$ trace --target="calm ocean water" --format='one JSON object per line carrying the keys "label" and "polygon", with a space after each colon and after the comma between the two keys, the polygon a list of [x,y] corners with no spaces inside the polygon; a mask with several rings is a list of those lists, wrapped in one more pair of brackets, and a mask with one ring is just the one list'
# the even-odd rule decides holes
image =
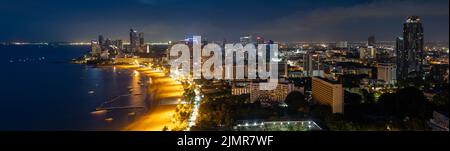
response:
{"label": "calm ocean water", "polygon": [[[98,68],[68,63],[71,59],[82,55],[88,51],[90,47],[82,46],[0,46],[0,62],[2,69],[0,75],[2,82],[0,89],[0,130],[120,130],[139,116],[145,112],[145,109],[125,110],[115,110],[104,114],[98,115],[90,114],[104,102],[113,98],[118,98],[113,102],[105,104],[105,107],[145,106],[146,91],[144,87],[137,83],[145,77],[133,76],[133,71],[122,70],[118,69],[116,70],[111,67]],[[143,94],[117,97],[129,93],[132,88],[132,94]],[[93,94],[89,93],[91,91],[95,92]]]}

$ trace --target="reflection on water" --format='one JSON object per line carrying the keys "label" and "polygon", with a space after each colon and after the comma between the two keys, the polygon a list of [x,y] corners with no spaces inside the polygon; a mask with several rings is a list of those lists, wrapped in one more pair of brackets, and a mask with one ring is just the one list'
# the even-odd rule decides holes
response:
{"label": "reflection on water", "polygon": [[[139,123],[131,130],[161,130],[161,123],[170,122],[169,114],[173,112],[174,106],[170,105],[177,97],[181,97],[183,91],[180,84],[166,77],[163,73],[146,70],[136,69],[137,73],[129,69],[106,67],[95,68],[83,65],[71,64],[67,62],[73,58],[83,55],[90,47],[79,47],[75,46],[59,47],[47,46],[43,47],[27,46],[0,46],[0,51],[4,53],[0,57],[0,63],[4,68],[0,78],[4,80],[0,89],[0,103],[3,107],[0,111],[0,118],[2,122],[0,130],[122,130],[133,123]],[[26,58],[45,57],[45,61],[37,62],[10,62],[9,60],[16,58]],[[147,114],[151,109],[154,114]],[[169,104],[169,105],[158,106],[162,104]]]}
{"label": "reflection on water", "polygon": [[[0,111],[0,119],[2,119],[0,126],[0,130],[120,130],[140,117],[149,110],[149,106],[146,101],[149,96],[146,92],[147,88],[141,84],[149,79],[142,74],[135,76],[133,71],[113,67],[95,68],[87,66],[67,63],[72,59],[82,55],[91,48],[82,46],[44,46],[40,47],[34,46],[0,46],[1,55],[0,56],[0,63],[3,68],[0,77],[3,81],[0,90],[2,108]],[[119,96],[126,94],[130,94],[129,87],[131,88],[133,94],[143,94],[118,97],[115,101],[103,105],[107,107],[143,106],[146,108],[116,109],[101,111],[95,110],[104,103]],[[36,58],[39,57],[45,57],[45,61],[21,62],[10,62],[10,60],[16,60],[20,58]]]}
{"label": "reflection on water", "polygon": [[[130,78],[126,93],[104,101],[93,113],[96,117],[103,119],[103,122],[120,125],[127,127],[123,130],[161,130],[165,126],[171,127],[171,120],[177,103],[184,93],[182,85],[178,82],[157,71],[153,71],[148,69],[134,67],[121,66],[111,68],[116,75],[124,74],[130,77]],[[105,68],[102,70],[109,70]]]}
{"label": "reflection on water", "polygon": [[[147,112],[149,107],[146,102],[150,99],[147,92],[147,84],[146,84],[148,80],[146,76],[141,76],[138,71],[134,71],[123,69],[118,69],[115,67],[112,68],[113,77],[115,78],[119,76],[129,76],[128,87],[126,87],[126,91],[121,91],[120,94],[111,98],[105,98],[104,102],[94,109],[92,110],[96,110],[90,113],[100,122],[104,122],[117,125],[121,127],[125,126],[129,124],[142,115]],[[118,80],[113,80],[114,86],[118,86],[117,83],[122,81]],[[110,70],[108,66],[104,68],[100,69],[104,71]],[[116,87],[117,90],[122,88]],[[111,88],[114,89],[114,87]]]}

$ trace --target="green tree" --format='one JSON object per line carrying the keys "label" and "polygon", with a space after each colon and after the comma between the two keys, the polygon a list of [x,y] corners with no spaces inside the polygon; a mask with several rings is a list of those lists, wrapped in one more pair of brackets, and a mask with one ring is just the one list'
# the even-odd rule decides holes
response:
{"label": "green tree", "polygon": [[375,97],[373,93],[366,91],[368,90],[363,89],[362,91],[364,100],[364,103],[370,103],[368,104],[373,103],[375,102]]}
{"label": "green tree", "polygon": [[303,112],[305,113],[309,111],[309,107],[306,101],[305,100],[305,96],[299,92],[295,91],[291,93],[286,97],[285,102],[288,106],[288,111],[289,113],[294,114],[299,112]]}
{"label": "green tree", "polygon": [[396,107],[395,105],[396,114],[402,116],[414,116],[418,117],[422,119],[426,119],[430,118],[432,113],[431,109],[431,105],[424,95],[423,92],[418,89],[414,87],[408,87],[398,91],[396,94]]}
{"label": "green tree", "polygon": [[422,91],[414,87],[407,87],[400,90],[393,94],[386,93],[380,96],[379,100],[382,107],[386,114],[398,117],[398,118],[411,117],[415,117],[426,120],[431,117],[432,111],[430,102],[427,100]]}
{"label": "green tree", "polygon": [[394,93],[383,93],[379,98],[379,102],[384,113],[387,114],[393,114],[395,112],[396,98],[396,94]]}
{"label": "green tree", "polygon": [[347,91],[345,91],[344,95],[344,99],[345,103],[350,104],[361,104],[362,100],[362,96],[358,94],[349,92]]}

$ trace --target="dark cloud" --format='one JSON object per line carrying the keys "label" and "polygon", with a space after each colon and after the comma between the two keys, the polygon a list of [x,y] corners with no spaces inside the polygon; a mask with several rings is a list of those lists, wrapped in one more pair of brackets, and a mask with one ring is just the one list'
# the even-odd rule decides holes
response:
{"label": "dark cloud", "polygon": [[4,20],[0,26],[0,41],[19,40],[36,41],[81,40],[85,41],[95,38],[100,34],[113,38],[127,39],[129,27],[146,33],[146,38],[150,41],[162,41],[183,39],[186,35],[198,34],[213,40],[227,39],[229,41],[236,41],[241,36],[247,34],[257,34],[262,35],[267,39],[279,41],[364,40],[370,35],[375,34],[379,40],[391,40],[396,36],[401,34],[401,26],[406,17],[412,15],[418,15],[422,17],[425,28],[426,40],[448,40],[449,18],[448,20],[448,0],[394,0],[350,0],[346,1],[324,0],[320,1],[298,0],[261,1],[257,0],[218,0],[214,1],[206,0],[100,0],[95,1],[87,0],[74,0],[62,1],[44,0],[40,1],[12,0],[1,0],[0,17]]}
{"label": "dark cloud", "polygon": [[430,40],[448,40],[449,18],[448,20],[449,12],[448,1],[376,1],[376,2],[345,7],[330,8],[324,9],[319,9],[308,12],[300,11],[288,16],[281,18],[267,24],[262,25],[256,30],[262,33],[276,38],[292,40],[360,40],[372,34],[379,35],[379,38],[385,40],[392,40],[396,36],[401,34],[401,25],[407,16],[417,15],[422,17],[427,34]]}

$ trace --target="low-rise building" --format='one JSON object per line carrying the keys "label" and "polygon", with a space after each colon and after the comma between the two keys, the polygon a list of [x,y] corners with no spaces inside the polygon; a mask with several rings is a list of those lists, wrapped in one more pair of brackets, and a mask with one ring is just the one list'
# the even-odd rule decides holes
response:
{"label": "low-rise building", "polygon": [[247,84],[235,85],[232,88],[232,95],[237,95],[250,94],[250,101],[253,102],[259,101],[268,102],[281,102],[285,100],[288,94],[295,90],[294,85],[295,84],[287,83],[279,83],[276,88],[277,89],[271,90],[260,90],[259,83],[245,83]]}

